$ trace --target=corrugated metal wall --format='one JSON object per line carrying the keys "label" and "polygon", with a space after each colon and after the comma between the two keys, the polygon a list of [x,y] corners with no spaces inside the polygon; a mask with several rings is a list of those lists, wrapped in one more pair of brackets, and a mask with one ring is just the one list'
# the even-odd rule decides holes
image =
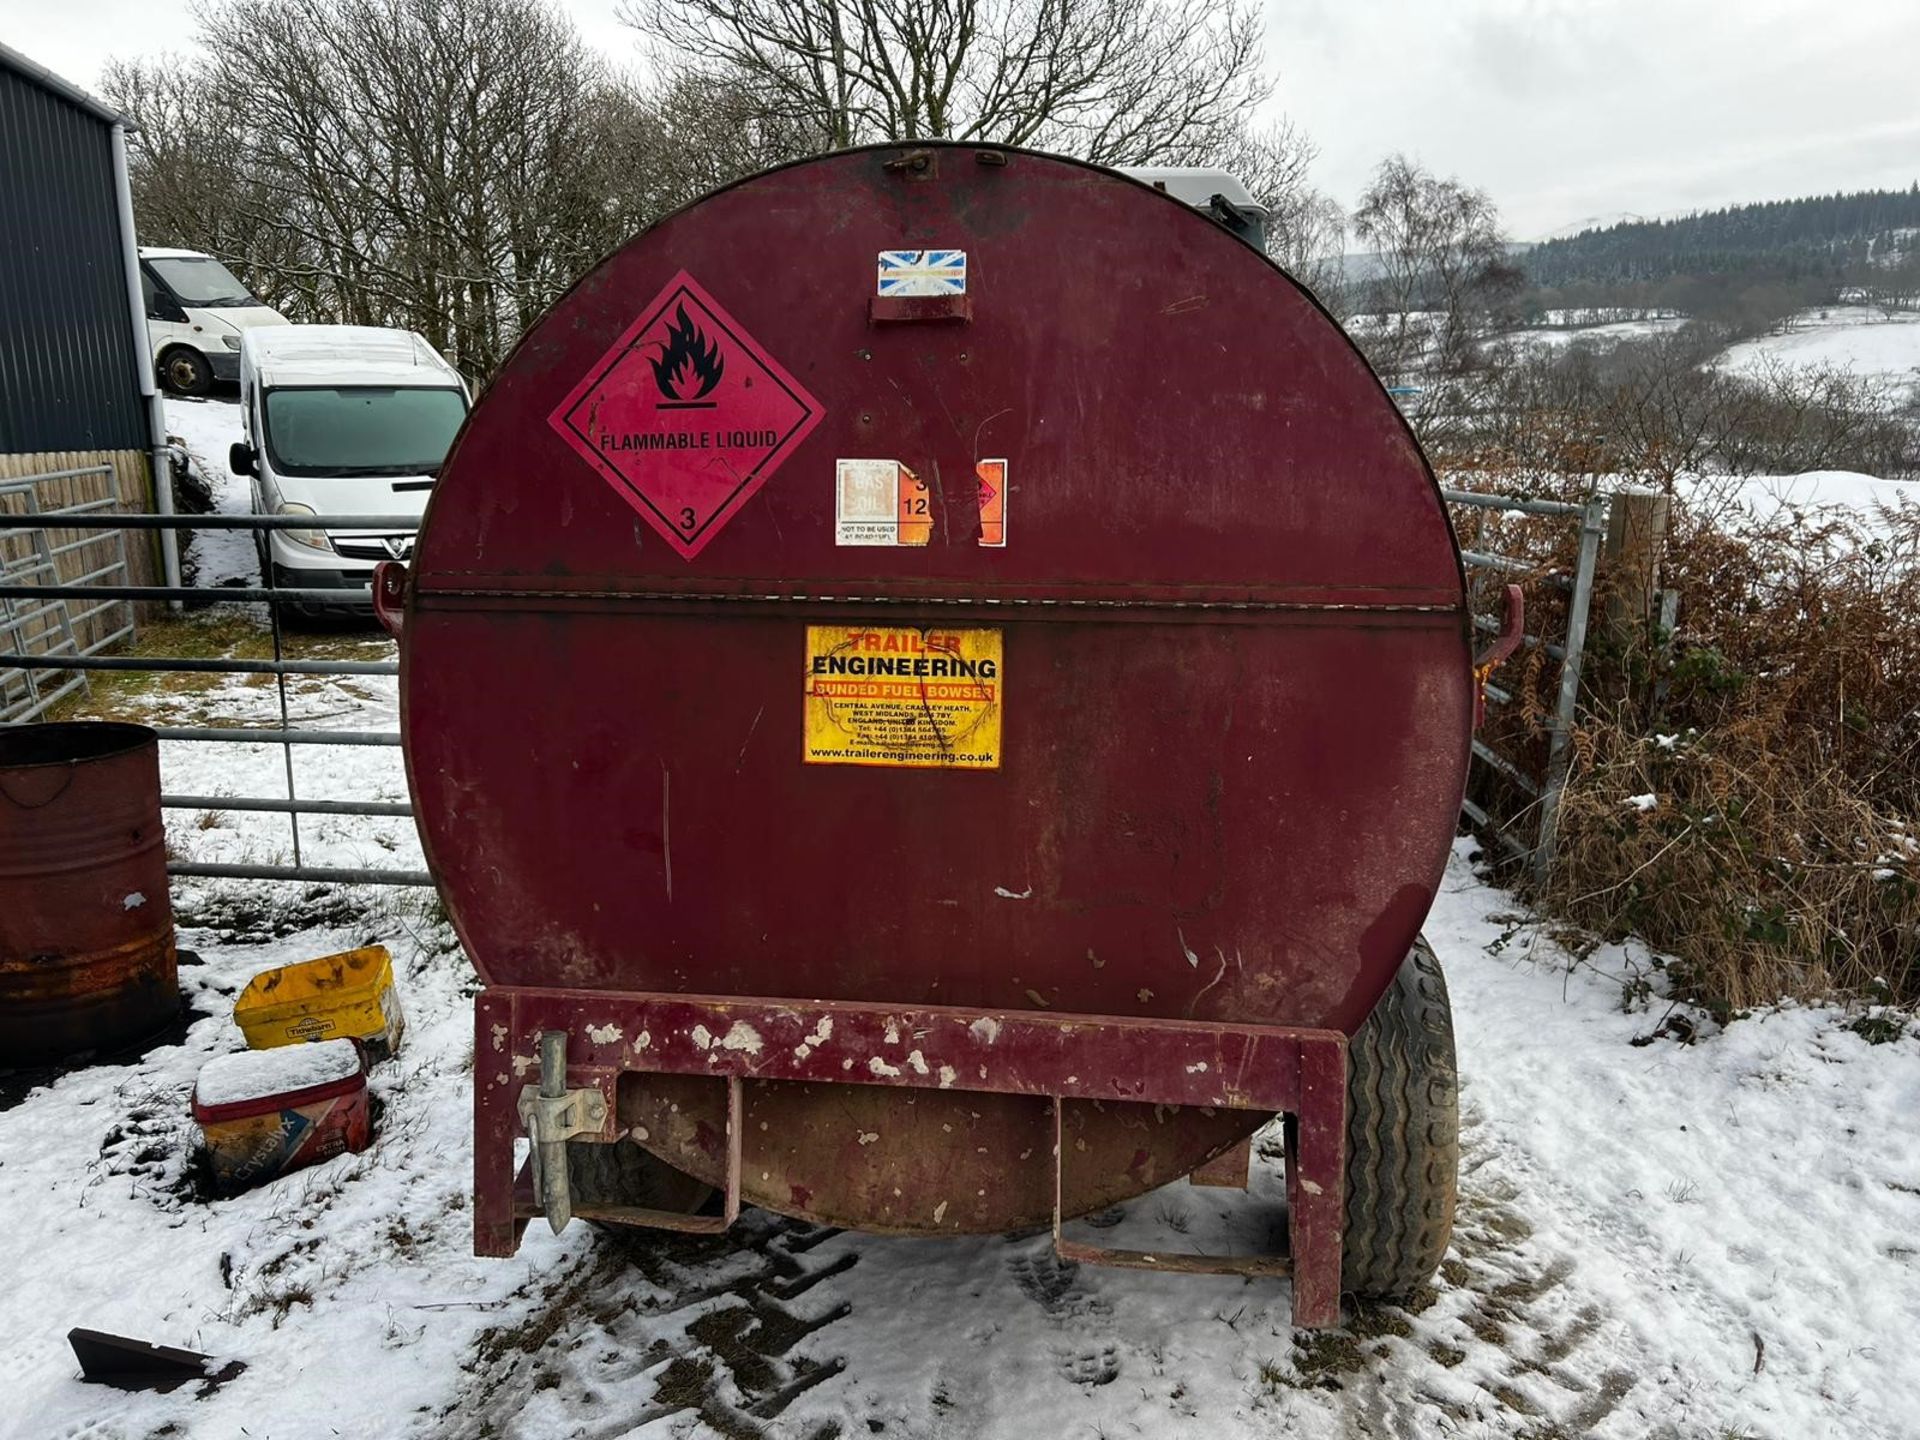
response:
{"label": "corrugated metal wall", "polygon": [[108,124],[0,63],[0,453],[139,449],[150,443],[134,354]]}

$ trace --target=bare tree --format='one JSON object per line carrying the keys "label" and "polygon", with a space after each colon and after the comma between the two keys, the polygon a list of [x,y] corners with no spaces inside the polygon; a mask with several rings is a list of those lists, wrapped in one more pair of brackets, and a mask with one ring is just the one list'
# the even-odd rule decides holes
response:
{"label": "bare tree", "polygon": [[916,7],[901,0],[746,0],[630,0],[629,21],[651,27],[668,60],[645,86],[595,56],[552,0],[208,0],[198,16],[201,57],[114,66],[108,89],[142,124],[132,156],[139,220],[146,238],[206,249],[229,261],[261,295],[296,319],[399,325],[420,330],[471,374],[486,375],[561,290],[634,231],[710,190],[762,167],[858,140],[936,135],[1052,147],[1104,162],[1223,163],[1241,171],[1275,213],[1284,257],[1310,257],[1326,215],[1303,178],[1312,149],[1287,127],[1251,132],[1246,117],[1261,95],[1258,12],[1244,0],[939,0]]}
{"label": "bare tree", "polygon": [[311,314],[316,297],[294,279],[302,268],[299,241],[262,215],[267,208],[261,187],[251,178],[241,155],[240,132],[230,107],[221,102],[205,65],[168,55],[148,60],[109,63],[104,78],[104,92],[117,108],[136,118],[140,127],[130,138],[130,164],[137,230],[143,242],[207,250],[229,261],[269,304],[293,314]]}
{"label": "bare tree", "polygon": [[133,164],[143,234],[210,250],[235,263],[262,294],[297,318],[400,325],[418,329],[471,373],[489,374],[526,326],[581,272],[650,219],[761,158],[744,139],[754,127],[717,100],[696,112],[670,91],[654,96],[609,68],[545,0],[216,0],[199,16],[204,59],[115,67],[108,86],[141,123]]}
{"label": "bare tree", "polygon": [[1401,372],[1419,363],[1443,373],[1462,369],[1470,353],[1476,311],[1488,291],[1502,287],[1511,271],[1503,271],[1505,249],[1496,208],[1488,195],[1453,178],[1441,179],[1402,154],[1382,161],[1352,218],[1355,235],[1375,253],[1376,274],[1371,283],[1374,309],[1389,317],[1374,358],[1387,369]]}
{"label": "bare tree", "polygon": [[1242,124],[1209,146],[1177,156],[1179,162],[1216,166],[1237,178],[1267,211],[1267,250],[1274,260],[1314,291],[1337,315],[1344,310],[1344,288],[1341,283],[1340,253],[1347,220],[1337,204],[1310,184],[1309,172],[1318,149],[1288,120],[1260,128]]}
{"label": "bare tree", "polygon": [[1246,0],[746,0],[624,0],[621,17],[711,84],[746,87],[764,107],[761,114],[824,149],[874,141],[943,138],[1035,146],[1109,164],[1148,163],[1221,146],[1265,95],[1259,9]]}

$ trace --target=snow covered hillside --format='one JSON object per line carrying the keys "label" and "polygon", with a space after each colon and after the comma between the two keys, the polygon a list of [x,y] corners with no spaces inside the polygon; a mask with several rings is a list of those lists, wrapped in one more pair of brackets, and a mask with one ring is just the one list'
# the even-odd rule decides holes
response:
{"label": "snow covered hillside", "polygon": [[[428,893],[185,880],[175,892],[190,1020],[167,1041],[128,1063],[0,1078],[0,1214],[14,1257],[0,1293],[0,1349],[13,1363],[0,1440],[303,1440],[342,1436],[451,1440],[1059,1437],[1268,1437],[1598,1437],[1602,1440],[1906,1440],[1920,1414],[1920,1374],[1907,1339],[1920,1330],[1920,1038],[1870,1045],[1839,1011],[1789,1007],[1726,1029],[1668,1025],[1655,959],[1636,947],[1604,946],[1574,965],[1553,934],[1485,880],[1460,841],[1427,929],[1454,993],[1464,1122],[1459,1226],[1433,1291],[1406,1307],[1350,1308],[1341,1332],[1294,1333],[1286,1284],[1063,1266],[1044,1235],[932,1240],[858,1236],[750,1212],[727,1240],[620,1236],[577,1222],[558,1238],[536,1225],[513,1260],[476,1260],[470,1251],[472,972]],[[210,1199],[198,1181],[187,1101],[200,1064],[243,1045],[230,1006],[257,970],[368,942],[390,946],[410,1027],[403,1050],[371,1082],[381,1107],[376,1144],[233,1199]],[[1273,1244],[1282,1194],[1277,1133],[1266,1133],[1249,1195],[1177,1184],[1093,1221],[1122,1243],[1164,1250],[1249,1250]],[[64,1336],[75,1325],[125,1333],[245,1362],[223,1385],[133,1394],[80,1384]],[[277,748],[168,743],[162,761],[172,791],[273,794],[283,782]],[[304,746],[296,752],[301,793],[405,798],[397,750]],[[200,689],[117,694],[115,712],[234,722],[278,716],[275,689],[234,679]],[[410,822],[330,817],[301,831],[309,860],[418,865]],[[392,728],[394,680],[311,678],[290,692],[299,724]],[[175,851],[209,859],[285,852],[283,818],[173,812]],[[245,506],[221,463],[232,406],[173,406],[177,426],[229,505]],[[248,554],[200,550],[203,584],[246,573]],[[377,634],[328,638],[369,657],[392,653]]]}
{"label": "snow covered hillside", "polygon": [[1810,312],[1796,317],[1793,328],[1782,334],[1764,336],[1729,348],[1718,362],[1731,372],[1753,374],[1778,363],[1797,370],[1830,366],[1848,370],[1861,377],[1884,381],[1890,390],[1907,397],[1920,397],[1920,314],[1898,313],[1890,319],[1875,307],[1853,306]]}

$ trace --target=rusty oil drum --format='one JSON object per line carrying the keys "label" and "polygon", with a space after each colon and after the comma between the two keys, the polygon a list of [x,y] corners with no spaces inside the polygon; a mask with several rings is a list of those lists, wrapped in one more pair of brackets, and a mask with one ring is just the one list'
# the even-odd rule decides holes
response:
{"label": "rusty oil drum", "polygon": [[166,1025],[179,1010],[175,945],[165,861],[156,734],[147,727],[117,722],[43,723],[0,730],[0,1069],[124,1046]]}

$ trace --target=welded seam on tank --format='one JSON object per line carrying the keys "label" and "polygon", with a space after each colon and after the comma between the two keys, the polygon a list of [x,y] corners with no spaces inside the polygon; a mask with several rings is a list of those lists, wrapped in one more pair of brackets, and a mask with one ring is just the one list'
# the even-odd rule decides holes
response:
{"label": "welded seam on tank", "polygon": [[1459,602],[1423,604],[1411,603],[1272,601],[1213,601],[1209,600],[909,595],[846,595],[801,593],[745,594],[724,592],[450,588],[421,586],[415,593],[423,600],[446,598],[502,599],[520,601],[562,600],[753,604],[821,604],[1139,610],[1252,611],[1256,612],[1458,614],[1464,606]]}

